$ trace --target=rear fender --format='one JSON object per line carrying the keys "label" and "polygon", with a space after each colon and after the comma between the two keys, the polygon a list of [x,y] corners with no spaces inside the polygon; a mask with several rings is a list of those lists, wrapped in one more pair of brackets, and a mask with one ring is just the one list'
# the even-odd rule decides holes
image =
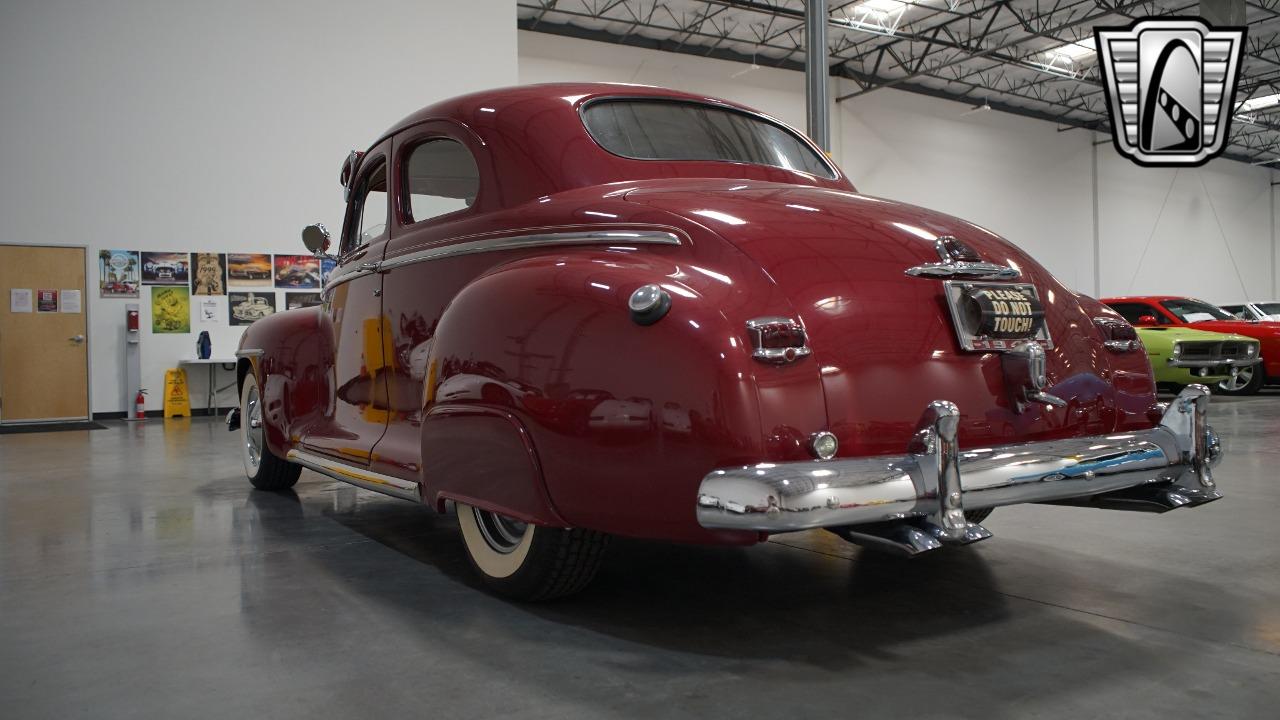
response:
{"label": "rear fender", "polygon": [[[663,250],[577,248],[560,253],[529,257],[497,267],[460,291],[443,313],[432,348],[425,400],[429,421],[423,432],[424,498],[469,498],[514,516],[546,524],[589,528],[611,533],[692,541],[755,542],[759,537],[703,530],[693,517],[698,483],[711,468],[773,456],[769,437],[780,434],[795,454],[795,432],[762,430],[762,415],[778,419],[781,406],[802,428],[820,428],[825,418],[817,367],[803,361],[788,369],[762,365],[751,358],[739,317],[730,321],[725,310],[777,299],[764,280],[718,272],[686,272],[694,264]],[[626,302],[636,287],[659,283],[672,297],[670,313],[653,325],[642,326],[632,321]],[[789,307],[773,307],[772,314],[789,314]]]}

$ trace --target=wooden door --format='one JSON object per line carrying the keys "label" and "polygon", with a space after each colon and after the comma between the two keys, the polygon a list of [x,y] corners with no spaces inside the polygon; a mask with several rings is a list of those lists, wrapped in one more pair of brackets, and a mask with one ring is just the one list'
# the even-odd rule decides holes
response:
{"label": "wooden door", "polygon": [[[0,245],[0,350],[0,423],[87,418],[89,414],[86,267],[85,248]],[[30,292],[30,312],[14,312],[14,289]],[[68,303],[67,290],[79,291],[79,312],[66,312],[74,302]],[[55,291],[58,297],[52,304],[47,294],[42,298],[42,291]]]}

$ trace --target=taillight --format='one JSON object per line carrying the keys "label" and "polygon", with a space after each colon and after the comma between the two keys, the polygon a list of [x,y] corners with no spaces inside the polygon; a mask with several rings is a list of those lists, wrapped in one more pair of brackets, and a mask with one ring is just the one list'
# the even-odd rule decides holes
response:
{"label": "taillight", "polygon": [[753,348],[753,357],[761,361],[779,364],[791,362],[810,354],[811,350],[807,345],[807,336],[803,327],[797,320],[783,317],[762,317],[747,321],[746,326]]}
{"label": "taillight", "polygon": [[1119,319],[1103,316],[1094,318],[1093,322],[1103,336],[1104,344],[1109,350],[1116,352],[1129,352],[1142,348],[1141,343],[1135,329],[1129,323]]}

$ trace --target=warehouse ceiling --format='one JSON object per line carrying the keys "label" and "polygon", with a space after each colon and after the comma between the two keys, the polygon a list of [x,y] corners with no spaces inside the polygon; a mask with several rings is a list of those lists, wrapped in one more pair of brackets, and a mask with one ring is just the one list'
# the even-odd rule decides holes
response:
{"label": "warehouse ceiling", "polygon": [[[1093,47],[1093,26],[1125,26],[1144,16],[1199,16],[1200,3],[1169,0],[1138,2],[1092,0],[830,0],[828,56],[832,74],[852,81],[836,101],[853,104],[882,88],[891,87],[1055,122],[1062,128],[1086,128],[1110,132],[1106,101]],[[805,53],[804,0],[518,0],[519,25],[522,29],[730,60],[802,71]],[[1237,109],[1225,155],[1242,162],[1280,165],[1280,0],[1248,0],[1242,6],[1248,32],[1237,99]]]}

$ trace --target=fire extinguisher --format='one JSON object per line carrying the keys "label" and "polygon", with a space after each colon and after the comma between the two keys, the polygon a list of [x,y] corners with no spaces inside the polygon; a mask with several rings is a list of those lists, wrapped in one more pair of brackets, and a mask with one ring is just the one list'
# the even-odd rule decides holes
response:
{"label": "fire extinguisher", "polygon": [[135,399],[135,420],[145,420],[146,418],[145,399],[146,389],[140,389]]}

